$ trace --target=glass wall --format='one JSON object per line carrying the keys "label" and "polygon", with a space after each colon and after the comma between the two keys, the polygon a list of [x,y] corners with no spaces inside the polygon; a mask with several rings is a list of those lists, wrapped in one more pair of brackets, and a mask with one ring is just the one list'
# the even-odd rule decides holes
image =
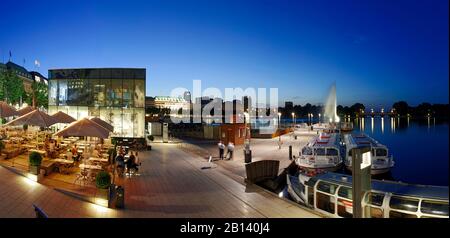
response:
{"label": "glass wall", "polygon": [[145,127],[145,69],[65,69],[61,70],[49,70],[49,113],[53,114],[59,111],[64,112],[77,119],[85,117],[99,117],[114,126],[114,136],[127,137],[144,137]]}

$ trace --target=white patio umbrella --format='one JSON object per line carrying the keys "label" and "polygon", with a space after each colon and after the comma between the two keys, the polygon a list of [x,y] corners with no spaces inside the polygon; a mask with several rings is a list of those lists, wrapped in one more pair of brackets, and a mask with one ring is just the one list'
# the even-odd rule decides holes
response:
{"label": "white patio umbrella", "polygon": [[112,132],[114,131],[114,127],[110,124],[103,120],[97,117],[89,119],[92,121],[93,121],[98,124]]}
{"label": "white patio umbrella", "polygon": [[104,139],[109,137],[110,131],[107,129],[98,124],[93,121],[92,121],[87,118],[83,118],[70,124],[65,128],[55,133],[55,136],[60,136],[64,137],[73,136],[93,137],[102,138]]}
{"label": "white patio umbrella", "polygon": [[9,105],[5,102],[4,101],[0,101],[0,117],[3,118],[14,116],[18,115],[18,114],[15,108]]}
{"label": "white patio umbrella", "polygon": [[75,119],[69,115],[61,111],[58,111],[58,112],[52,115],[52,116],[56,121],[56,123],[59,123],[68,124],[73,122],[77,120]]}
{"label": "white patio umbrella", "polygon": [[21,109],[17,110],[18,115],[21,116],[22,116],[28,113],[33,111],[34,109],[32,108],[34,107],[29,106],[25,107]]}
{"label": "white patio umbrella", "polygon": [[40,111],[36,108],[35,110],[17,118],[3,125],[6,126],[15,126],[27,124],[28,125],[43,127],[48,127],[56,123],[56,121],[50,116],[44,112]]}

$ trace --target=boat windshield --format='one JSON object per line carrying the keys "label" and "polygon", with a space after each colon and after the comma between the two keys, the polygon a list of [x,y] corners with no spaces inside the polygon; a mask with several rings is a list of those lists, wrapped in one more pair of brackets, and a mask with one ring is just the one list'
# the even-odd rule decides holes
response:
{"label": "boat windshield", "polygon": [[421,212],[423,213],[436,215],[447,216],[449,215],[449,204],[444,202],[435,201],[431,201],[423,200],[421,204]]}
{"label": "boat windshield", "polygon": [[392,196],[390,200],[390,207],[394,209],[404,210],[407,211],[416,212],[418,208],[419,202],[419,200],[417,199],[407,198],[396,196]]}
{"label": "boat windshield", "polygon": [[384,157],[387,156],[387,150],[383,148],[377,148],[376,151],[376,156],[380,156]]}
{"label": "boat windshield", "polygon": [[319,156],[321,156],[325,155],[325,148],[316,148],[315,150],[315,154]]}
{"label": "boat windshield", "polygon": [[336,149],[332,148],[327,148],[326,155],[331,156],[336,156],[338,155],[338,151]]}
{"label": "boat windshield", "polygon": [[303,147],[302,152],[303,155],[312,155],[312,149],[309,147]]}

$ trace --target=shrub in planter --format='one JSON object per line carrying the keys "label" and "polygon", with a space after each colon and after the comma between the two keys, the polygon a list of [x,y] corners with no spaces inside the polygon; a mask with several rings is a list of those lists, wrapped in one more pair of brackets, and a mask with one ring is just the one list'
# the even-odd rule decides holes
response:
{"label": "shrub in planter", "polygon": [[102,171],[97,174],[96,179],[96,185],[97,189],[96,202],[99,205],[107,207],[110,207],[110,193],[111,181],[111,177],[109,173],[105,171]]}
{"label": "shrub in planter", "polygon": [[39,174],[40,166],[42,161],[42,157],[39,153],[35,152],[33,152],[29,155],[29,159],[30,171],[31,173],[37,175]]}
{"label": "shrub in planter", "polygon": [[23,125],[23,130],[26,131],[27,131],[28,127],[28,125],[26,124]]}
{"label": "shrub in planter", "polygon": [[109,173],[105,171],[102,171],[98,173],[96,177],[96,184],[97,188],[102,189],[108,189],[111,183],[111,177]]}

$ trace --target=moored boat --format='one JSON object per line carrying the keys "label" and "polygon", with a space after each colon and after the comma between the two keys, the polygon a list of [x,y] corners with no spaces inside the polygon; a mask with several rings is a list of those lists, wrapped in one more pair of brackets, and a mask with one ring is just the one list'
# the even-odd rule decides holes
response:
{"label": "moored boat", "polygon": [[[448,187],[440,186],[416,185],[390,181],[372,180],[371,189],[362,196],[363,217],[382,218],[449,218]],[[313,209],[326,216],[339,218],[344,217],[353,217],[352,190],[352,176],[328,172],[309,177],[299,173],[295,176],[287,174],[288,193],[295,201]]]}
{"label": "moored boat", "polygon": [[371,150],[371,174],[376,175],[385,173],[389,172],[394,165],[394,161],[392,155],[390,155],[387,147],[370,137],[364,134],[344,134],[345,154],[345,165],[347,169],[351,171],[352,167],[352,149],[357,147],[364,146],[370,146]]}
{"label": "moored boat", "polygon": [[341,155],[339,141],[339,135],[335,133],[321,133],[313,139],[306,145],[301,149],[300,155],[295,161],[299,168],[305,170],[320,170],[335,171],[339,169],[342,165],[343,161]]}

